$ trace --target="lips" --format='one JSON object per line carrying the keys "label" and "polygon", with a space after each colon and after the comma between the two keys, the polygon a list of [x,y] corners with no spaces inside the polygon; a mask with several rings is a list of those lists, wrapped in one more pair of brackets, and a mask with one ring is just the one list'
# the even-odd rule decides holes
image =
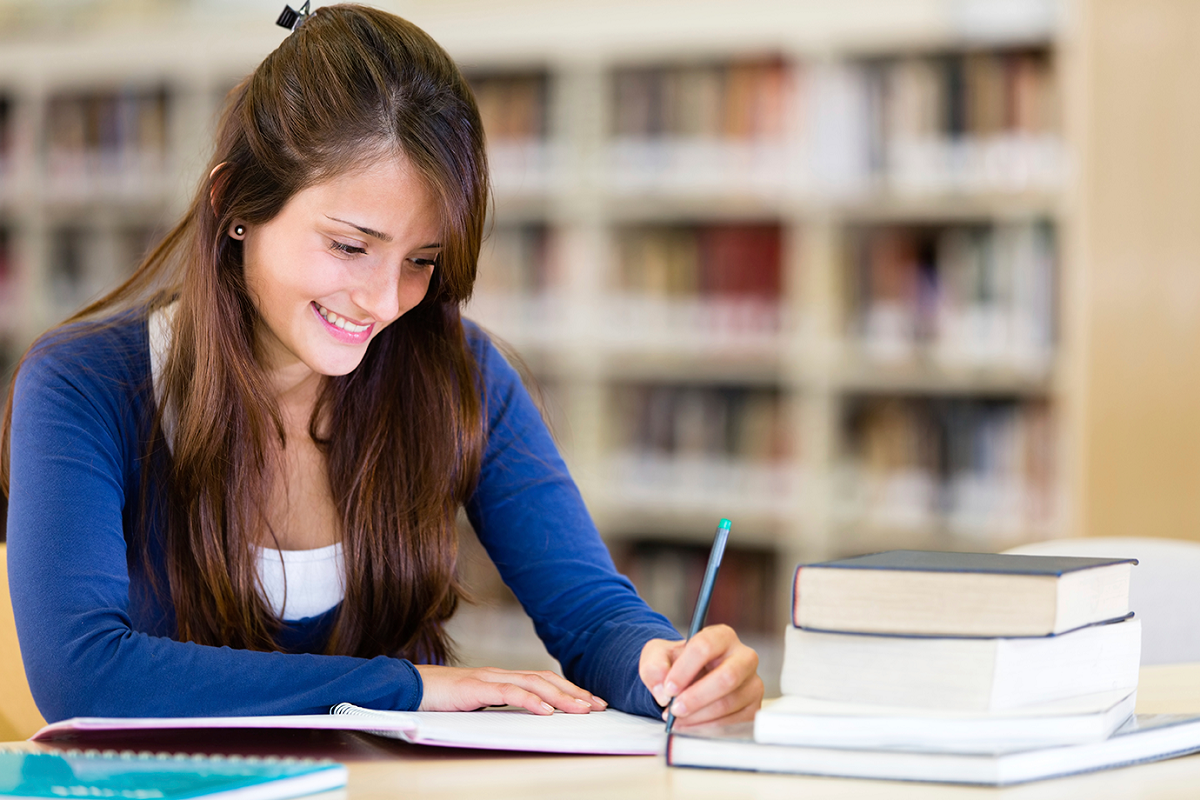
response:
{"label": "lips", "polygon": [[362,344],[369,340],[374,327],[374,323],[364,324],[354,322],[343,317],[313,301],[310,305],[315,315],[325,330],[337,341],[347,344]]}

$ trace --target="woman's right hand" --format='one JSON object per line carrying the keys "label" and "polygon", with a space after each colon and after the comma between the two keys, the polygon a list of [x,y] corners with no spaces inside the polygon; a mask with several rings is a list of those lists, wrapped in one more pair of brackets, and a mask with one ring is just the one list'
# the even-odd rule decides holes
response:
{"label": "woman's right hand", "polygon": [[606,702],[551,671],[516,671],[493,668],[461,668],[433,665],[417,665],[424,687],[420,711],[468,711],[490,706],[509,705],[522,707],[535,714],[550,715],[557,709],[567,713],[587,713],[607,708]]}

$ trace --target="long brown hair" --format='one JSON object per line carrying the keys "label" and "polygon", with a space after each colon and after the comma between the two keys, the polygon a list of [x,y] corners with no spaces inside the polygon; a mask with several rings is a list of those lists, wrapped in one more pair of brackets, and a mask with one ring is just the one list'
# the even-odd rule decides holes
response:
{"label": "long brown hair", "polygon": [[[423,661],[446,661],[452,648],[443,626],[461,598],[455,571],[458,508],[469,498],[479,471],[484,434],[480,379],[463,331],[459,310],[472,290],[489,192],[482,126],[472,94],[453,61],[426,33],[398,17],[366,7],[341,5],[318,9],[229,94],[209,169],[185,215],[126,282],[64,323],[108,318],[124,307],[150,312],[178,300],[147,453],[167,459],[165,574],[181,640],[259,650],[275,649],[280,624],[258,594],[254,547],[264,531],[270,458],[286,440],[280,411],[254,354],[255,329],[263,324],[244,282],[241,243],[226,234],[234,218],[261,225],[275,217],[294,193],[377,159],[403,155],[425,180],[442,215],[441,252],[425,300],[376,336],[358,367],[348,375],[325,379],[308,430],[326,456],[331,491],[339,513],[346,568],[346,590],[326,652],[359,656],[396,655]],[[0,477],[7,492],[12,394],[11,387],[0,444]],[[145,555],[151,514],[146,513],[132,543]],[[173,414],[170,453],[162,445],[166,408]]]}

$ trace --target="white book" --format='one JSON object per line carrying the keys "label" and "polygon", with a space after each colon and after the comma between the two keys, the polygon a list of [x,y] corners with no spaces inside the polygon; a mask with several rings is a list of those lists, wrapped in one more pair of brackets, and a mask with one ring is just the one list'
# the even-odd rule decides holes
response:
{"label": "white book", "polygon": [[582,754],[643,755],[662,754],[665,744],[665,727],[661,720],[637,716],[612,709],[586,714],[553,713],[542,717],[517,708],[486,709],[467,712],[407,712],[370,710],[343,702],[327,715],[161,718],[73,718],[45,726],[31,738],[40,741],[69,737],[74,744],[85,744],[88,732],[202,729],[311,729],[360,731],[418,744],[481,749]]}
{"label": "white book", "polygon": [[1136,715],[1105,741],[1061,747],[1012,749],[990,754],[958,754],[914,751],[841,749],[762,744],[754,741],[752,722],[671,735],[666,759],[671,766],[712,768],[844,777],[1000,786],[1132,765],[1200,752],[1200,715]]}
{"label": "white book", "polygon": [[791,627],[787,628],[781,686],[783,694],[833,701],[933,709],[990,712],[1103,692],[1122,691],[1127,694],[1137,689],[1142,624],[1136,618],[1050,636],[1000,639],[849,634],[812,631]]}
{"label": "white book", "polygon": [[1015,747],[1037,748],[1101,741],[1107,738],[1133,715],[1137,694],[1116,691],[991,713],[929,710],[824,701],[792,696],[781,697],[759,712],[754,720],[754,738],[758,743],[863,749],[931,750],[953,753],[991,753]]}

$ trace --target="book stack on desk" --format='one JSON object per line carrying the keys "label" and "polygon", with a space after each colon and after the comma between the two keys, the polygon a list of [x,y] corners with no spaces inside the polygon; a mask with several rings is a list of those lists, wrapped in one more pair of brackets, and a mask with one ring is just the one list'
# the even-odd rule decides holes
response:
{"label": "book stack on desk", "polygon": [[[1048,776],[1069,762],[1047,762],[1005,773],[1013,755],[1053,754],[1098,747],[1150,739],[1120,735],[1139,728],[1134,716],[1142,631],[1129,610],[1129,583],[1134,560],[895,551],[799,567],[795,582],[792,625],[787,630],[781,686],[784,696],[758,713],[752,729],[684,733],[671,739],[668,756],[672,764],[939,781],[1002,783]],[[1183,732],[1200,747],[1199,722]],[[1088,762],[1090,770],[1113,764]]]}
{"label": "book stack on desk", "polygon": [[797,568],[794,587],[793,622],[787,630],[781,687],[785,697],[757,718],[756,739],[765,743],[984,752],[1019,742],[1044,746],[1104,739],[1132,714],[1140,659],[1140,622],[1129,617],[1129,582],[1133,561],[1125,560],[905,551],[893,551]]}

